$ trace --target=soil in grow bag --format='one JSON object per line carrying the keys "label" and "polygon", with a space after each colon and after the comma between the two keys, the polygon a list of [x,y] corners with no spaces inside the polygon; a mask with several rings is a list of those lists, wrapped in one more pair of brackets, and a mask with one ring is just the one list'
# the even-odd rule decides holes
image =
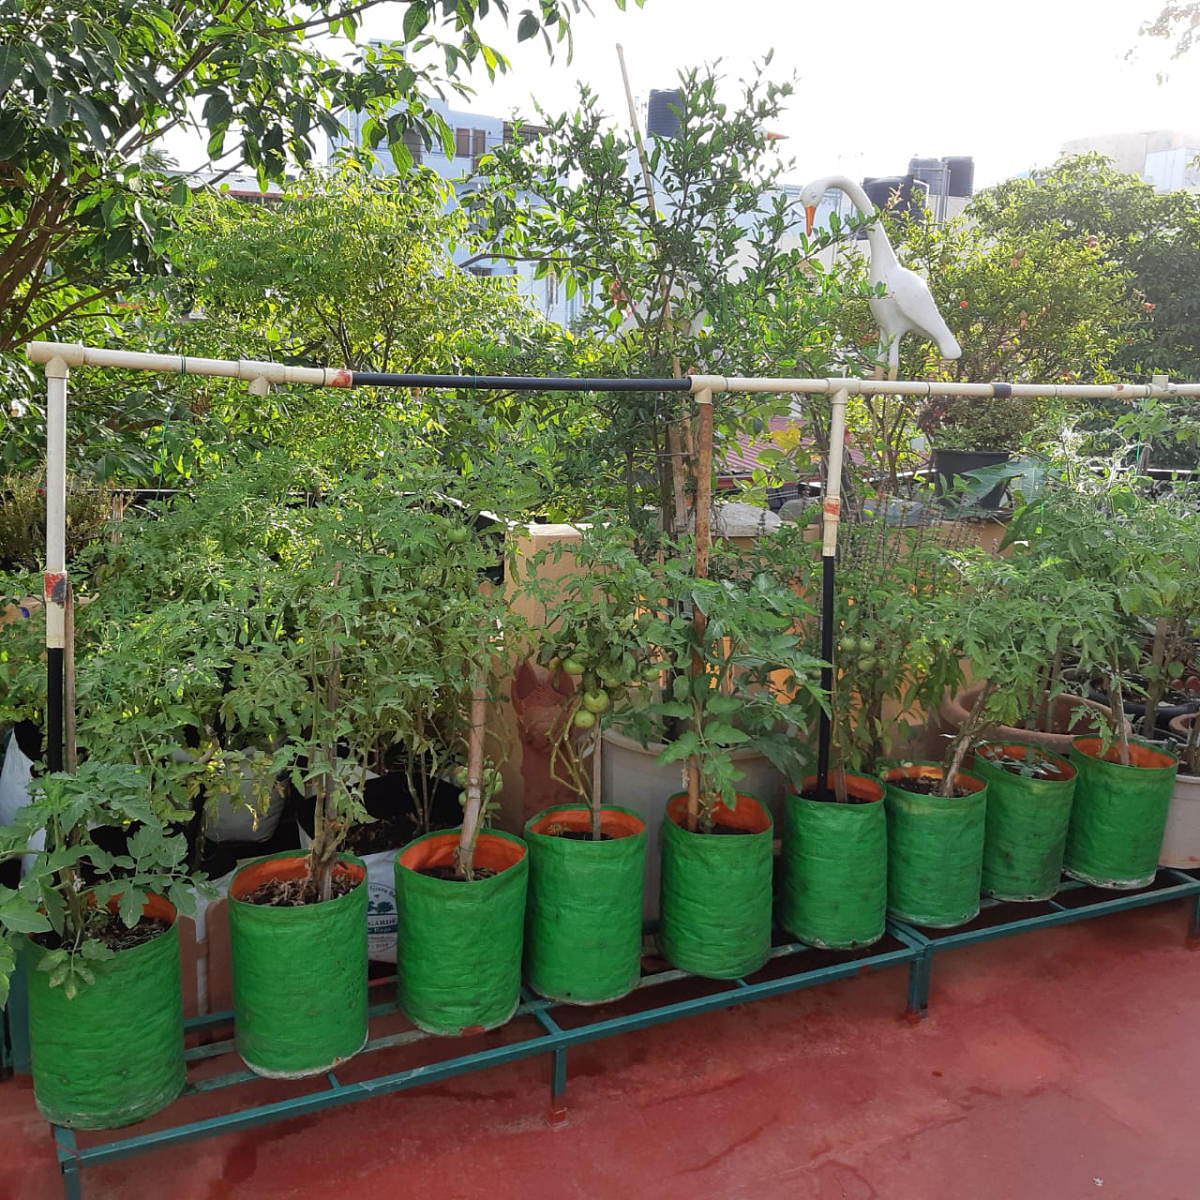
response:
{"label": "soil in grow bag", "polygon": [[984,893],[1005,901],[1031,901],[1047,899],[1059,889],[1069,819],[1074,796],[1076,772],[1070,764],[1040,748],[1016,743],[990,743],[975,749],[973,772],[989,784],[985,823],[985,842],[981,888]]}
{"label": "soil in grow bag", "polygon": [[[942,778],[919,777],[914,778],[895,779],[889,780],[891,785],[906,791],[916,794],[930,796],[941,795]],[[961,786],[956,783],[951,790],[951,798],[961,798],[975,793],[978,789]]]}
{"label": "soil in grow bag", "polygon": [[680,794],[670,799],[663,828],[659,942],[666,958],[676,967],[710,978],[734,978],[757,971],[766,960],[770,948],[773,862],[773,824],[769,813],[755,798],[739,793],[734,811],[721,804],[716,805],[714,828],[725,828],[744,835],[731,842],[725,837],[686,829],[688,796]]}
{"label": "soil in grow bag", "polygon": [[130,932],[140,939],[136,944],[120,948],[112,957],[93,965],[94,982],[82,985],[71,999],[61,986],[50,987],[47,973],[37,968],[44,949],[35,943],[29,946],[29,1014],[34,1094],[39,1110],[49,1120],[68,1127],[86,1129],[113,1128],[134,1123],[152,1115],[180,1094],[185,1084],[183,1010],[178,939],[173,906],[158,896],[149,896],[140,923]]}
{"label": "soil in grow bag", "polygon": [[[127,927],[117,913],[109,912],[101,919],[89,924],[88,938],[104,944],[109,950],[116,951],[126,950],[153,940],[171,927],[171,920],[145,914],[133,927]],[[50,950],[61,948],[62,941],[57,932],[49,931],[31,935],[30,940],[40,947]]]}
{"label": "soil in grow bag", "polygon": [[333,880],[349,881],[350,889],[328,901],[296,905],[256,904],[248,901],[269,881],[304,883],[307,873],[306,854],[294,850],[245,864],[230,884],[229,916],[233,974],[236,1046],[243,1059],[257,1074],[278,1078],[298,1078],[327,1070],[358,1052],[367,1037],[367,904],[366,871],[363,862],[345,856],[334,867]]}
{"label": "soil in grow bag", "polygon": [[1120,764],[1120,747],[1112,743],[1105,753],[1099,738],[1079,738],[1073,743],[1070,761],[1078,773],[1063,867],[1073,877],[1096,886],[1130,889],[1148,885],[1155,876],[1178,765],[1174,757],[1144,743],[1129,741],[1129,765]]}
{"label": "soil in grow bag", "polygon": [[852,775],[846,780],[847,802],[839,803],[832,788],[819,793],[814,780],[805,780],[803,792],[785,797],[782,847],[777,866],[779,920],[785,929],[802,941],[822,948],[847,949],[870,944],[881,938],[885,929],[887,862],[886,825],[882,786],[876,780]]}
{"label": "soil in grow bag", "polygon": [[[937,763],[918,763],[887,770],[883,776],[888,833],[888,911],[893,917],[923,926],[946,929],[966,922],[978,915],[984,850],[987,783],[960,771],[955,780],[958,797],[938,796],[943,770]],[[926,787],[916,791],[903,785],[920,780]]]}
{"label": "soil in grow bag", "polygon": [[[513,835],[491,830],[480,833],[475,849],[476,879],[437,878],[425,873],[430,868],[453,868],[453,857],[459,841],[459,831],[444,831],[417,838],[394,859],[397,911],[397,992],[403,1012],[420,1028],[431,1033],[454,1036],[494,1028],[507,1022],[519,1003],[528,860],[525,844]],[[480,877],[482,868],[491,871],[490,878]]]}
{"label": "soil in grow bag", "polygon": [[642,941],[642,892],[646,838],[645,820],[629,809],[605,805],[600,812],[604,838],[592,840],[592,809],[578,803],[552,806],[531,818],[524,826],[530,864],[524,955],[525,977],[540,995],[574,1004],[602,1004],[629,993],[640,977]]}

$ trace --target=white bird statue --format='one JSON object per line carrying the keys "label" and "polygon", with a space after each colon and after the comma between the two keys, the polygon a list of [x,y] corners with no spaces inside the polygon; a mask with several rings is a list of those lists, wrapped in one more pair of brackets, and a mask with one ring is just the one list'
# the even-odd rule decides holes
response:
{"label": "white bird statue", "polygon": [[869,280],[873,285],[884,283],[885,295],[869,299],[869,304],[880,331],[880,355],[886,347],[890,378],[894,378],[898,368],[900,339],[905,332],[915,332],[935,342],[944,359],[958,359],[961,354],[961,348],[937,308],[926,282],[916,273],[901,266],[870,199],[862,187],[847,176],[834,175],[808,183],[800,192],[800,201],[806,212],[807,230],[811,235],[816,207],[829,189],[839,189],[847,195],[863,217],[868,219],[867,237],[871,252]]}

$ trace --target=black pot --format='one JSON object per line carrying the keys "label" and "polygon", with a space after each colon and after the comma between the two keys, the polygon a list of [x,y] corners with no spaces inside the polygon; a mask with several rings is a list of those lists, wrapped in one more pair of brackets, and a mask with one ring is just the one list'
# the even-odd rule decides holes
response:
{"label": "black pot", "polygon": [[[1167,732],[1171,720],[1178,716],[1194,712],[1200,710],[1200,700],[1190,700],[1180,704],[1160,703],[1155,714],[1155,724],[1157,729],[1163,732]],[[1146,712],[1146,704],[1144,700],[1136,699],[1123,699],[1123,711],[1140,734],[1141,724]],[[1098,688],[1093,684],[1089,684],[1088,698],[1111,707],[1111,703],[1108,692]]]}
{"label": "black pot", "polygon": [[1006,451],[969,451],[934,449],[933,454],[933,464],[935,475],[935,492],[949,506],[962,505],[973,510],[987,510],[994,511],[1000,508],[1008,485],[1006,481],[999,484],[980,497],[965,498],[960,490],[956,496],[945,496],[947,492],[961,488],[965,482],[968,487],[975,485],[975,481],[966,477],[968,472],[1000,465],[1011,460],[1011,454]]}

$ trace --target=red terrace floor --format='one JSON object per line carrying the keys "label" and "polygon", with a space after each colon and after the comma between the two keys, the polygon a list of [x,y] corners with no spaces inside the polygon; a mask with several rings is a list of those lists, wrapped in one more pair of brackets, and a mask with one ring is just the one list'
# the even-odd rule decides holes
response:
{"label": "red terrace floor", "polygon": [[[1196,1200],[1200,1195],[1200,1140],[1197,1136],[1199,954],[1185,950],[1186,912],[1180,903],[950,952],[936,960],[930,1016],[917,1028],[902,1021],[904,967],[572,1049],[569,1126],[556,1132],[545,1125],[549,1061],[532,1060],[309,1117],[84,1170],[85,1200],[222,1200],[226,1197],[391,1200],[396,1197],[564,1200],[568,1198],[787,1198],[791,1200]],[[56,1200],[62,1193],[47,1128],[35,1113],[27,1080],[0,1083],[0,1200]]]}

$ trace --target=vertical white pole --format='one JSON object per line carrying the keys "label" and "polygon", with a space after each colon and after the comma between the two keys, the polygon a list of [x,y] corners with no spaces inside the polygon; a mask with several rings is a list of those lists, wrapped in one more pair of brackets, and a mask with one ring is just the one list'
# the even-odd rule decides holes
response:
{"label": "vertical white pole", "polygon": [[67,577],[65,556],[66,446],[67,385],[69,368],[60,356],[46,363],[47,397],[46,557],[44,580],[47,655],[46,762],[49,771],[62,771],[64,735],[63,684],[67,588]]}
{"label": "vertical white pole", "polygon": [[[831,404],[830,447],[823,506],[821,613],[821,656],[829,664],[821,670],[821,686],[828,697],[832,692],[835,668],[834,657],[834,598],[836,551],[840,508],[840,497],[845,431],[845,412],[849,390],[843,387],[835,390]],[[824,797],[828,790],[832,726],[828,714],[822,710],[819,723],[817,787],[817,797]]]}

